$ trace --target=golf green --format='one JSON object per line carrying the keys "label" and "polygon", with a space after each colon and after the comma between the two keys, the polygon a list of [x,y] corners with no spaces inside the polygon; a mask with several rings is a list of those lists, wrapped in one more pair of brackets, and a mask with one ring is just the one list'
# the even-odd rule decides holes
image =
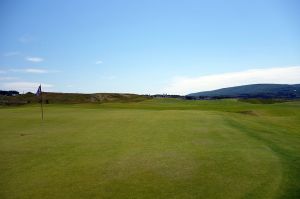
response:
{"label": "golf green", "polygon": [[117,198],[262,198],[300,198],[300,101],[271,104],[253,104],[232,100],[190,101],[170,99],[154,99],[140,102],[124,103],[84,104],[70,105],[50,104],[45,106],[45,119],[41,122],[39,106],[0,107],[0,199],[48,199]]}

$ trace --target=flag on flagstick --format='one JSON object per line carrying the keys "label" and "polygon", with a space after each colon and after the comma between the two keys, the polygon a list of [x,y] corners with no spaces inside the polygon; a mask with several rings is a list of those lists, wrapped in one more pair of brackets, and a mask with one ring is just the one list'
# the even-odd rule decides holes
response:
{"label": "flag on flagstick", "polygon": [[42,92],[41,89],[41,84],[38,88],[38,89],[36,93],[37,96],[40,96]]}
{"label": "flag on flagstick", "polygon": [[43,121],[43,102],[42,93],[42,89],[41,84],[40,84],[36,93],[36,96],[40,96],[41,110],[41,117]]}

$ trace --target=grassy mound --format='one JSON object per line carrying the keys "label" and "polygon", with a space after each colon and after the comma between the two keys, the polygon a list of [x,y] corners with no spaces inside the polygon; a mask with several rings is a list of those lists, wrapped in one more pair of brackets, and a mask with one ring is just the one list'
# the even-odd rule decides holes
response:
{"label": "grassy mound", "polygon": [[250,99],[237,99],[241,102],[243,102],[255,104],[268,104],[281,103],[290,101],[292,100],[278,99],[267,99],[257,98],[254,98]]}
{"label": "grassy mound", "polygon": [[[116,102],[135,102],[142,101],[148,99],[147,97],[139,95],[131,94],[126,94],[104,93],[89,94],[71,93],[56,93],[47,92],[43,93],[43,102],[46,104],[53,104],[51,103],[58,104],[68,104],[91,103],[95,103]],[[23,94],[25,95],[10,96],[6,96],[0,95],[0,104],[7,105],[18,105],[34,103],[38,103],[40,99],[40,97],[38,97],[33,94]]]}

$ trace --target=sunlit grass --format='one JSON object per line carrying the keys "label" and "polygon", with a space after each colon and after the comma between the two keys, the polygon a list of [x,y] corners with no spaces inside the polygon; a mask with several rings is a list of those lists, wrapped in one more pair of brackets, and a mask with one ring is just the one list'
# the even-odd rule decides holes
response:
{"label": "sunlit grass", "polygon": [[4,108],[0,108],[0,198],[20,198],[24,199],[59,198],[216,198],[300,198],[300,102],[293,102],[274,104],[250,104],[233,100],[191,101],[163,99],[155,99],[132,103],[83,104],[79,105],[46,105],[45,110],[45,120],[41,122],[38,105]]}

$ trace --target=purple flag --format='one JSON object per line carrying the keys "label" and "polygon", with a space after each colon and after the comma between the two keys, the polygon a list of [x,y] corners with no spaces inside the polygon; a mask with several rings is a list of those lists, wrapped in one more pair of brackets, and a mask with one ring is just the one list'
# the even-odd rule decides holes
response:
{"label": "purple flag", "polygon": [[42,92],[41,88],[41,84],[38,88],[37,92],[36,93],[37,96],[40,96]]}

